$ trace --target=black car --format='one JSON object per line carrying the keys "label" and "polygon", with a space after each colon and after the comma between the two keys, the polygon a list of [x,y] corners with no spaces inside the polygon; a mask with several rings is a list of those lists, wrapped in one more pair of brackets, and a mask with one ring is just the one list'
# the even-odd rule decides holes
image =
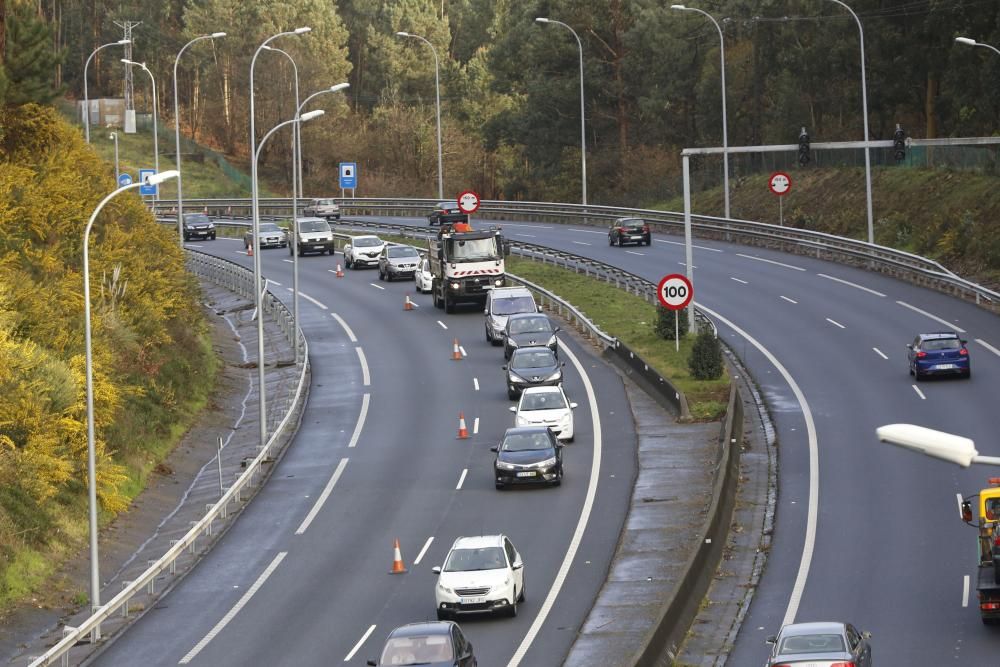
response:
{"label": "black car", "polygon": [[525,388],[535,386],[553,386],[561,384],[563,377],[562,368],[564,364],[560,363],[553,351],[547,347],[526,347],[516,349],[511,355],[509,363],[501,367],[506,371],[507,392],[510,399],[517,399]]}
{"label": "black car", "polygon": [[458,625],[451,621],[412,623],[398,627],[389,634],[379,660],[368,660],[366,664],[375,667],[389,666],[422,665],[430,667],[477,667],[477,660],[473,652],[473,646],[466,638]]}
{"label": "black car", "polygon": [[428,214],[428,224],[433,225],[464,223],[468,223],[468,215],[461,211],[456,201],[444,201],[436,204],[434,210]]}
{"label": "black car", "polygon": [[509,359],[514,350],[522,347],[545,346],[558,355],[556,334],[560,329],[554,326],[546,315],[538,313],[529,313],[525,314],[516,314],[509,316],[504,331],[504,353],[505,359]]}
{"label": "black car", "polygon": [[216,231],[215,226],[211,219],[204,213],[185,213],[182,219],[182,229],[184,241],[188,241],[194,238],[199,238],[212,240],[216,240]]}
{"label": "black car", "polygon": [[634,243],[638,245],[651,245],[651,234],[649,225],[642,218],[619,218],[614,223],[609,231],[609,245],[613,246],[616,245],[621,246],[627,243]]}
{"label": "black car", "polygon": [[559,486],[563,477],[562,446],[548,426],[532,426],[530,427],[516,427],[507,429],[501,442],[490,450],[496,452],[494,463],[494,477],[496,489],[501,489],[510,484],[539,483]]}

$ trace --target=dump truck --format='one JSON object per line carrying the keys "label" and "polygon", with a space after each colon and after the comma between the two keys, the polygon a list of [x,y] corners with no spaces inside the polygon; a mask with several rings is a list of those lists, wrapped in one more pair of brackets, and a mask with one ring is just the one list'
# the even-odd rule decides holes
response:
{"label": "dump truck", "polygon": [[[981,617],[984,624],[992,624],[1000,620],[1000,477],[993,477],[988,480],[990,486],[961,500],[961,517],[964,522],[978,529],[978,542],[977,547],[978,559],[977,592]],[[973,506],[974,500],[978,511],[974,517]]]}
{"label": "dump truck", "polygon": [[469,223],[460,222],[453,224],[442,224],[436,235],[428,239],[430,270],[433,277],[432,291],[435,307],[444,309],[449,313],[453,312],[457,303],[473,302],[483,306],[488,290],[506,285],[505,258],[510,252],[509,242],[505,240],[500,229],[494,226],[481,230],[473,230]]}

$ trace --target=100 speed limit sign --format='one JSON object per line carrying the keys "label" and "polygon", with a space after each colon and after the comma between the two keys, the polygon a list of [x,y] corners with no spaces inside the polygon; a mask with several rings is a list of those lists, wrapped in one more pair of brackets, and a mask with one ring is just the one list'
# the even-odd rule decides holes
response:
{"label": "100 speed limit sign", "polygon": [[666,308],[672,310],[680,310],[688,306],[693,297],[693,288],[690,282],[684,275],[678,274],[671,274],[662,278],[658,285],[658,298],[661,304]]}

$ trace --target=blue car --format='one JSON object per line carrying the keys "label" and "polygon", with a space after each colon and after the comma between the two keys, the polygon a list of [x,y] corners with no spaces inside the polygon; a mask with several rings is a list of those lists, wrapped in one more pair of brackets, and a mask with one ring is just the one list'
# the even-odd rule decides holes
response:
{"label": "blue car", "polygon": [[907,345],[908,353],[909,373],[918,381],[930,375],[958,375],[965,378],[971,377],[971,364],[966,340],[962,339],[954,332],[936,332],[932,333],[919,334],[912,343]]}

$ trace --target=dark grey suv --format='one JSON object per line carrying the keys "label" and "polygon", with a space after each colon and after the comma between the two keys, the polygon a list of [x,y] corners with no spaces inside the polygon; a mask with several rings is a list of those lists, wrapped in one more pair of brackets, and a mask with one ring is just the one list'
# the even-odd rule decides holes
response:
{"label": "dark grey suv", "polygon": [[183,237],[186,242],[194,238],[216,240],[216,231],[215,226],[211,219],[204,213],[185,213],[183,216]]}

